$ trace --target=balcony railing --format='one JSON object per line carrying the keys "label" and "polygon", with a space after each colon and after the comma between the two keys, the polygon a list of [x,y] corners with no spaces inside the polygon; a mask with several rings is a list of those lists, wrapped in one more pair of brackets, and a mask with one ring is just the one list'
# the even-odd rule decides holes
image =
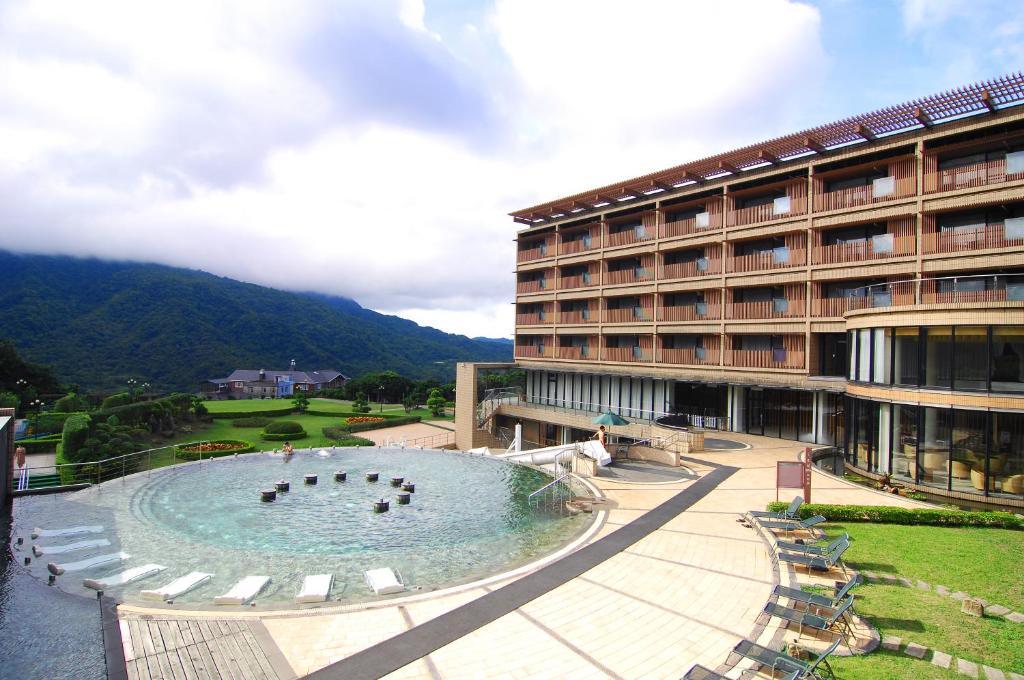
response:
{"label": "balcony railing", "polygon": [[515,345],[514,356],[518,358],[548,358],[552,357],[553,349],[550,345]]}
{"label": "balcony railing", "polygon": [[603,359],[607,361],[626,362],[650,362],[652,359],[650,350],[638,347],[605,347],[604,352]]}
{"label": "balcony railing", "polygon": [[878,259],[908,255],[913,255],[915,248],[915,239],[911,237],[896,237],[886,233],[885,238],[874,238],[853,242],[814,246],[813,255],[815,264],[829,264],[861,261],[871,259]]}
{"label": "balcony railing", "polygon": [[517,251],[517,262],[521,263],[547,257],[554,254],[552,249],[546,241],[537,245]]}
{"label": "balcony railing", "polygon": [[660,230],[663,238],[687,235],[689,234],[720,229],[723,223],[721,211],[716,213],[703,213],[691,218],[663,223]]}
{"label": "balcony railing", "polygon": [[1010,229],[1009,236],[1004,223],[993,223],[977,229],[928,233],[922,235],[922,247],[923,253],[949,253],[1001,248],[1024,245],[1024,224],[1019,228]]}
{"label": "balcony railing", "polygon": [[659,307],[659,321],[685,321],[714,320],[721,319],[722,305],[717,303],[698,303],[690,305],[672,305]]}
{"label": "balcony railing", "polygon": [[803,299],[786,299],[780,298],[764,301],[731,303],[726,305],[726,318],[736,320],[805,317],[805,304]]}
{"label": "balcony railing", "polygon": [[531,313],[518,313],[516,316],[516,325],[531,325],[548,324],[552,323],[552,318],[550,314],[538,312]]}
{"label": "balcony railing", "polygon": [[590,350],[589,346],[580,346],[576,347],[558,347],[558,358],[562,359],[577,360],[591,359],[594,353]]}
{"label": "balcony railing", "polygon": [[596,315],[589,310],[574,310],[570,311],[561,311],[559,314],[559,323],[567,325],[572,324],[583,324],[596,322]]}
{"label": "balcony railing", "polygon": [[640,323],[653,321],[653,309],[642,306],[613,309],[608,309],[604,310],[604,323]]}
{"label": "balcony railing", "polygon": [[807,213],[807,197],[792,197],[789,201],[788,209],[784,209],[784,204],[771,203],[732,210],[729,214],[729,224],[736,226],[786,219]]}
{"label": "balcony railing", "polygon": [[750,368],[773,368],[798,369],[804,367],[804,350],[755,350],[733,349],[725,352],[726,365],[730,366]]}
{"label": "balcony railing", "polygon": [[730,272],[737,273],[801,266],[806,263],[806,251],[802,249],[781,249],[730,257],[728,266]]}
{"label": "balcony railing", "polygon": [[588,251],[594,248],[594,240],[589,236],[583,238],[566,241],[562,241],[560,247],[560,254],[565,255]]}
{"label": "balcony railing", "polygon": [[818,210],[826,211],[872,204],[912,196],[916,193],[916,177],[912,175],[908,177],[888,177],[883,179],[891,182],[891,186],[887,187],[883,182],[881,195],[876,185],[870,185],[846,188],[824,193],[818,197]]}
{"label": "balcony railing", "polygon": [[718,365],[720,360],[718,348],[670,348],[659,350],[658,361],[660,363],[683,365]]}
{"label": "balcony railing", "polygon": [[930,193],[976,187],[1016,180],[1024,179],[1024,171],[1020,172],[1007,173],[1007,163],[1005,158],[980,162],[949,169],[929,171],[925,173],[925,192]]}
{"label": "balcony railing", "polygon": [[624,230],[608,234],[608,240],[607,245],[610,247],[621,246],[650,240],[654,238],[654,232],[643,228],[630,228]]}
{"label": "balcony railing", "polygon": [[560,289],[565,290],[597,285],[598,281],[598,276],[588,273],[560,277],[559,282]]}
{"label": "balcony railing", "polygon": [[550,289],[546,279],[537,279],[539,280],[522,281],[518,282],[516,290],[518,294],[525,294],[543,292]]}
{"label": "balcony railing", "polygon": [[847,311],[858,308],[861,303],[857,301],[857,298],[852,296],[842,296],[844,297],[822,298],[814,298],[812,301],[812,308],[815,317],[839,317],[844,315]]}
{"label": "balcony railing", "polygon": [[916,304],[943,304],[968,307],[979,303],[994,302],[1009,302],[1024,303],[1024,283],[1001,275],[971,275],[965,276],[910,280],[877,284],[859,289],[857,296],[851,299],[851,310],[908,306]]}
{"label": "balcony railing", "polygon": [[671,279],[701,276],[713,274],[720,274],[722,262],[720,258],[701,258],[697,260],[663,265],[662,274],[662,279]]}
{"label": "balcony railing", "polygon": [[635,267],[619,270],[606,272],[605,277],[605,284],[610,285],[640,282],[654,280],[654,273],[653,269],[642,267]]}

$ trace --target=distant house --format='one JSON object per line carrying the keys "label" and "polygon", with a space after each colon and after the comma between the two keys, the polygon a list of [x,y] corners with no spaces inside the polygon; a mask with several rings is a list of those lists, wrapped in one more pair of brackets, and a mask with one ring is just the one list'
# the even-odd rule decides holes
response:
{"label": "distant house", "polygon": [[315,393],[325,389],[341,388],[350,379],[334,369],[324,369],[305,371],[296,370],[294,359],[289,369],[280,371],[260,369],[236,369],[228,377],[208,380],[201,385],[201,391],[205,397],[214,399],[291,397],[295,392]]}

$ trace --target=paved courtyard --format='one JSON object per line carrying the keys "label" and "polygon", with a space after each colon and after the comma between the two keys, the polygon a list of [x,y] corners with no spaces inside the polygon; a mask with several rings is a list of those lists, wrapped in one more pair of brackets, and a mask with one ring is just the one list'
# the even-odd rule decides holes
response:
{"label": "paved courtyard", "polygon": [[[517,602],[504,596],[503,587],[515,583],[507,592],[527,592],[536,583],[519,579],[547,579],[559,570],[541,568],[450,590],[346,608],[234,614],[240,618],[257,619],[267,633],[256,637],[268,649],[267,658],[283,658],[279,677],[315,675],[324,678],[374,677],[370,670],[393,666],[416,649],[408,663],[387,670],[390,678],[678,678],[696,662],[712,668],[719,666],[739,639],[781,640],[775,627],[761,628],[756,621],[775,584],[791,575],[778,573],[763,538],[735,520],[744,510],[762,508],[775,498],[775,461],[795,460],[803,445],[760,437],[730,434],[730,438],[750,444],[750,449],[705,451],[688,457],[687,464],[699,477],[663,482],[628,482],[599,477],[592,480],[606,497],[595,531],[563,559],[563,574],[576,558],[593,553],[601,539],[665,510],[657,508],[668,501],[683,499],[692,486],[695,500],[644,535],[575,575],[540,587],[538,595],[507,611],[463,606],[488,595],[482,603]],[[812,484],[814,502],[887,505],[916,503],[873,491],[815,472]],[[189,614],[122,606],[119,615],[128,620],[147,615],[165,618],[231,617],[223,612]],[[449,612],[453,627],[415,628]],[[393,642],[387,641],[409,631],[414,631]]]}

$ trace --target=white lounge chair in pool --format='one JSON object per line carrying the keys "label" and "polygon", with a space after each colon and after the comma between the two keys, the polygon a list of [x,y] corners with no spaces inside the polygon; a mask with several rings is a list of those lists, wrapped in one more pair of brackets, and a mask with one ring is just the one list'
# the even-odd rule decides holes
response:
{"label": "white lounge chair in pool", "polygon": [[103,547],[111,545],[108,539],[90,539],[57,546],[46,546],[32,545],[33,556],[38,557],[44,555],[67,553],[94,547]]}
{"label": "white lounge chair in pool", "polygon": [[396,573],[392,568],[385,567],[364,572],[364,577],[367,584],[374,593],[378,595],[395,593],[405,591],[406,587],[402,581],[400,575]]}
{"label": "white lounge chair in pool", "polygon": [[301,590],[294,600],[298,603],[309,603],[326,601],[330,593],[334,578],[333,574],[319,574],[315,575],[307,575],[304,580]]}
{"label": "white lounge chair in pool", "polygon": [[130,558],[129,554],[122,552],[93,556],[76,562],[60,564],[51,562],[46,565],[49,572],[55,575],[61,575],[67,572],[79,571],[108,563],[125,560]]}
{"label": "white lounge chair in pool", "polygon": [[155,589],[144,590],[140,591],[140,598],[147,600],[164,601],[171,600],[202,585],[211,579],[213,575],[208,573],[193,571],[186,575],[173,580],[165,585]]}
{"label": "white lounge chair in pool", "polygon": [[34,528],[31,534],[31,538],[65,536],[75,535],[85,533],[101,533],[105,527],[98,525],[88,525],[86,526],[79,526],[60,529],[48,529]]}
{"label": "white lounge chair in pool", "polygon": [[243,605],[248,603],[257,596],[270,581],[270,577],[266,576],[256,576],[250,575],[237,582],[226,594],[214,597],[214,604],[239,605]]}
{"label": "white lounge chair in pool", "polygon": [[155,564],[147,564],[137,567],[133,567],[116,574],[101,578],[95,579],[83,579],[83,586],[96,590],[102,590],[113,587],[124,585],[131,582],[142,579],[163,571],[166,567]]}

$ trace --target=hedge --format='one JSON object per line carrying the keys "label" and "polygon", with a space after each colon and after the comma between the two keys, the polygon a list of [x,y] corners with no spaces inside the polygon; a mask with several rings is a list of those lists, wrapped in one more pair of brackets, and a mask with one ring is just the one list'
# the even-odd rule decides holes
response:
{"label": "hedge", "polygon": [[46,452],[54,452],[57,446],[62,440],[63,434],[57,434],[35,439],[17,440],[14,445],[24,447],[27,454]]}
{"label": "hedge", "polygon": [[297,433],[269,433],[265,431],[261,434],[261,439],[268,441],[286,441],[302,439],[308,437],[307,433],[304,430]]}
{"label": "hedge", "polygon": [[395,418],[405,417],[391,413],[384,413],[369,411],[371,412],[341,411],[319,411],[315,409],[308,409],[303,413],[306,415],[337,418],[360,417],[370,416],[388,419],[397,419]]}
{"label": "hedge", "polygon": [[108,409],[128,405],[132,403],[130,393],[125,392],[113,394],[103,399],[100,406],[101,409]]}
{"label": "hedge", "polygon": [[53,411],[40,413],[37,418],[35,414],[29,412],[26,417],[30,425],[35,428],[38,421],[38,432],[43,433],[60,434],[63,430],[64,425],[67,419],[74,415],[87,415],[86,412],[60,412]]}
{"label": "hedge", "polygon": [[408,424],[417,423],[421,421],[421,416],[396,416],[384,421],[378,422],[366,422],[356,423],[344,426],[348,431],[353,433],[387,427],[391,427]]}
{"label": "hedge", "polygon": [[162,416],[168,408],[177,416],[191,407],[191,395],[185,394],[174,394],[156,400],[136,402],[131,404],[98,410],[92,414],[95,422],[105,422],[111,415],[116,415],[121,425],[145,425],[153,415]]}
{"label": "hedge", "polygon": [[266,426],[272,422],[270,418],[253,416],[254,417],[248,417],[238,418],[232,421],[232,426],[239,428],[261,428]]}
{"label": "hedge", "polygon": [[[236,446],[230,449],[207,451],[202,451],[203,458],[209,458],[218,457],[250,452],[255,450],[255,446],[250,442],[243,440],[215,440],[208,442],[202,442],[203,445],[210,444],[235,444]],[[190,444],[175,446],[175,453],[177,458],[192,461],[199,460],[200,456],[200,451],[189,451],[185,449],[190,446],[195,446],[195,444]]]}
{"label": "hedge", "polygon": [[264,432],[268,434],[290,434],[302,432],[304,431],[302,426],[299,422],[293,421],[276,421],[269,424],[264,428]]}
{"label": "hedge", "polygon": [[[939,509],[930,509],[875,506],[814,504],[804,504],[799,511],[799,515],[803,518],[820,515],[830,521],[843,522],[865,522],[889,524],[959,527],[988,527],[1024,530],[1024,521],[1010,512],[981,512]],[[769,503],[768,511],[778,512],[785,510],[789,504],[781,501]]]}
{"label": "hedge", "polygon": [[215,419],[234,419],[248,417],[278,417],[288,415],[295,411],[295,407],[291,404],[286,406],[278,406],[271,408],[248,411],[217,412],[208,409],[209,411],[208,415]]}
{"label": "hedge", "polygon": [[349,436],[334,440],[331,442],[333,446],[343,447],[364,446],[368,446],[372,447],[377,445],[371,440],[355,436]]}
{"label": "hedge", "polygon": [[322,433],[324,437],[330,440],[341,440],[351,437],[350,433],[345,429],[339,426],[327,426],[322,428]]}
{"label": "hedge", "polygon": [[61,446],[66,462],[72,463],[83,462],[77,459],[77,453],[83,446],[90,433],[91,421],[90,415],[77,414],[67,418],[64,424],[61,442]]}

